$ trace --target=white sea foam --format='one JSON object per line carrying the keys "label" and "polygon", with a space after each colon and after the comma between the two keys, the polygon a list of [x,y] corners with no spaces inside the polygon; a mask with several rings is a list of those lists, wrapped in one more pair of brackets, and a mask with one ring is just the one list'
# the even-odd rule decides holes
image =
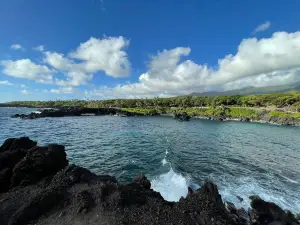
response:
{"label": "white sea foam", "polygon": [[[266,189],[251,177],[245,177],[239,179],[235,182],[219,184],[220,191],[223,201],[228,201],[234,203],[236,207],[243,207],[247,209],[250,205],[250,201],[249,196],[253,195],[257,195],[266,201],[273,202],[280,206],[280,207],[284,209],[288,209],[294,212],[300,212],[300,201],[296,198],[290,199],[286,196],[277,192],[268,190]],[[236,196],[242,197],[245,200],[241,201]]]}
{"label": "white sea foam", "polygon": [[168,163],[165,157],[162,161],[163,166],[167,164]]}
{"label": "white sea foam", "polygon": [[284,178],[289,182],[296,184],[300,183],[299,182],[285,176],[281,175],[280,176]]}
{"label": "white sea foam", "polygon": [[188,193],[189,179],[180,174],[175,173],[173,169],[171,168],[170,167],[170,171],[164,174],[162,174],[156,178],[151,181],[151,183],[152,189],[160,193],[165,200],[170,201],[179,201],[179,200],[182,196],[186,197],[187,193]]}

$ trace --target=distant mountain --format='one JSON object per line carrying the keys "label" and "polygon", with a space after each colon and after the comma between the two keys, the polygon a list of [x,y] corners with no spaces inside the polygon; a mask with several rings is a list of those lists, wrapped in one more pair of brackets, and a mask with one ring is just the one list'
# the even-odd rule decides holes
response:
{"label": "distant mountain", "polygon": [[300,91],[300,82],[296,82],[298,83],[283,85],[276,86],[262,87],[247,87],[245,88],[232,90],[220,92],[215,91],[209,92],[196,93],[196,92],[190,94],[190,95],[197,96],[214,96],[243,95],[265,94],[272,93],[288,92],[293,91]]}

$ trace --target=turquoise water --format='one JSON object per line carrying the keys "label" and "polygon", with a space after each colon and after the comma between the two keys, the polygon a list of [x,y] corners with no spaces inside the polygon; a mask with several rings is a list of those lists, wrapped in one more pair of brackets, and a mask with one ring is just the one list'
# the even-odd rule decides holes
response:
{"label": "turquoise water", "polygon": [[[41,144],[58,143],[66,146],[67,154],[70,162],[87,168],[98,174],[108,174],[116,176],[121,182],[127,182],[139,174],[146,174],[151,181],[153,188],[161,193],[166,200],[175,201],[187,194],[187,187],[198,188],[205,180],[210,180],[218,184],[223,200],[231,201],[238,206],[249,207],[248,196],[255,194],[260,195],[263,199],[277,203],[282,207],[300,213],[300,128],[251,123],[210,121],[206,120],[192,120],[188,122],[179,122],[169,117],[113,117],[109,116],[89,117],[44,118],[33,120],[25,120],[8,118],[12,114],[23,112],[31,112],[33,109],[0,108],[0,143],[10,137],[28,136]],[[237,196],[244,198],[244,202],[239,202]]]}

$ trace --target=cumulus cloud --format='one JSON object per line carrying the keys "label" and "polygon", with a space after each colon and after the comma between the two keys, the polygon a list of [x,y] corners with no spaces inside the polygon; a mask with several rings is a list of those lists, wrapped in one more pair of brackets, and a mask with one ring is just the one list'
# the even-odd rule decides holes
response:
{"label": "cumulus cloud", "polygon": [[20,59],[22,60],[11,61],[13,60],[8,60],[0,61],[0,65],[4,66],[3,73],[7,75],[18,78],[23,78],[27,79],[34,80],[41,83],[52,83],[53,81],[53,75],[55,71],[50,69],[46,66],[44,65],[40,65],[36,64],[29,59]]}
{"label": "cumulus cloud", "polygon": [[12,46],[11,44],[11,49],[14,50],[22,50],[20,51],[26,50],[19,44],[13,44]]}
{"label": "cumulus cloud", "polygon": [[227,89],[240,88],[242,83],[245,86],[265,86],[273,84],[276,85],[283,84],[299,80],[300,60],[300,32],[291,33],[281,32],[276,32],[272,37],[260,39],[254,38],[244,39],[240,44],[235,55],[230,54],[219,60],[217,66],[211,66],[198,64],[190,60],[181,61],[181,57],[190,55],[191,49],[189,48],[180,47],[160,52],[150,60],[148,71],[140,76],[138,82],[124,85],[119,85],[113,88],[104,87],[89,92],[90,96],[108,96],[109,98],[122,97],[134,97],[169,96],[183,94],[188,94],[195,91],[201,92],[214,89],[223,90]]}
{"label": "cumulus cloud", "polygon": [[25,88],[24,90],[19,91],[22,93],[20,94],[26,95],[30,94],[29,93]]}
{"label": "cumulus cloud", "polygon": [[261,24],[253,30],[252,34],[256,34],[256,33],[264,31],[268,29],[269,29],[270,25],[271,27],[271,22],[267,21],[265,23]]}
{"label": "cumulus cloud", "polygon": [[[14,61],[8,60],[0,61],[0,65],[4,66],[3,73],[10,76],[34,80],[38,82],[55,84],[59,86],[68,87],[84,85],[93,79],[94,75],[98,72],[103,71],[106,75],[111,76],[116,78],[121,77],[126,77],[130,75],[130,70],[131,66],[125,49],[129,46],[129,41],[122,37],[105,37],[102,39],[92,38],[81,44],[73,51],[66,55],[57,52],[45,51],[44,46],[42,45],[35,47],[34,50],[43,52],[44,57],[42,61],[44,64],[37,64],[28,59],[23,59]],[[13,49],[19,49],[23,46],[14,45]],[[53,75],[62,74],[59,78]]]}
{"label": "cumulus cloud", "polygon": [[41,52],[44,52],[45,50],[44,45],[40,45],[35,47],[34,46],[33,50]]}
{"label": "cumulus cloud", "polygon": [[9,85],[9,86],[13,85],[13,84],[6,80],[2,80],[4,81],[0,81],[0,85]]}
{"label": "cumulus cloud", "polygon": [[84,61],[82,65],[85,71],[92,73],[99,71],[104,71],[108,75],[114,77],[125,77],[129,75],[130,71],[130,63],[128,59],[127,54],[123,49],[129,45],[129,41],[124,39],[123,37],[109,37],[102,39],[91,38],[86,42],[81,44],[75,51],[70,53],[70,57],[76,59]]}

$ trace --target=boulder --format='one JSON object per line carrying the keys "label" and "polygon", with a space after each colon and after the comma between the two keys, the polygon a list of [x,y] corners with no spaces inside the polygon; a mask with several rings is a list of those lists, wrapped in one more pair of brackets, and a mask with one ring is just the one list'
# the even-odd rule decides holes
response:
{"label": "boulder", "polygon": [[289,211],[285,211],[280,208],[279,206],[274,203],[263,201],[260,197],[256,196],[252,196],[250,197],[251,201],[251,205],[252,209],[250,213],[250,220],[251,224],[269,224],[273,223],[276,224],[276,222],[280,224],[288,225],[289,224],[299,224],[296,222],[298,222],[294,215]]}
{"label": "boulder", "polygon": [[207,182],[202,186],[201,187],[199,191],[202,195],[206,195],[210,200],[218,205],[222,205],[223,207],[223,204],[221,196],[218,191],[217,185],[216,185],[211,182]]}
{"label": "boulder", "polygon": [[51,185],[57,187],[67,187],[77,183],[101,183],[106,182],[117,183],[117,182],[116,178],[108,175],[97,175],[86,169],[73,164],[68,166],[64,169],[58,172],[53,178],[51,182]]}
{"label": "boulder", "polygon": [[230,202],[225,202],[225,206],[228,211],[229,212],[233,214],[237,214],[237,210],[234,204]]}
{"label": "boulder", "polygon": [[151,188],[151,184],[149,180],[143,175],[142,176],[138,176],[132,181],[135,183],[139,184],[146,189],[150,189]]}
{"label": "boulder", "polygon": [[11,181],[11,188],[19,185],[26,185],[34,183],[48,176],[53,175],[63,168],[68,165],[68,160],[67,162],[64,146],[60,145],[50,145],[47,147],[35,147],[29,150],[24,158],[14,167],[12,176]]}
{"label": "boulder", "polygon": [[25,149],[26,150],[31,149],[31,148],[36,146],[37,142],[31,140],[27,137],[22,137],[20,138],[10,138],[6,140],[5,141],[0,148],[0,152],[9,151],[17,151],[21,149]]}

